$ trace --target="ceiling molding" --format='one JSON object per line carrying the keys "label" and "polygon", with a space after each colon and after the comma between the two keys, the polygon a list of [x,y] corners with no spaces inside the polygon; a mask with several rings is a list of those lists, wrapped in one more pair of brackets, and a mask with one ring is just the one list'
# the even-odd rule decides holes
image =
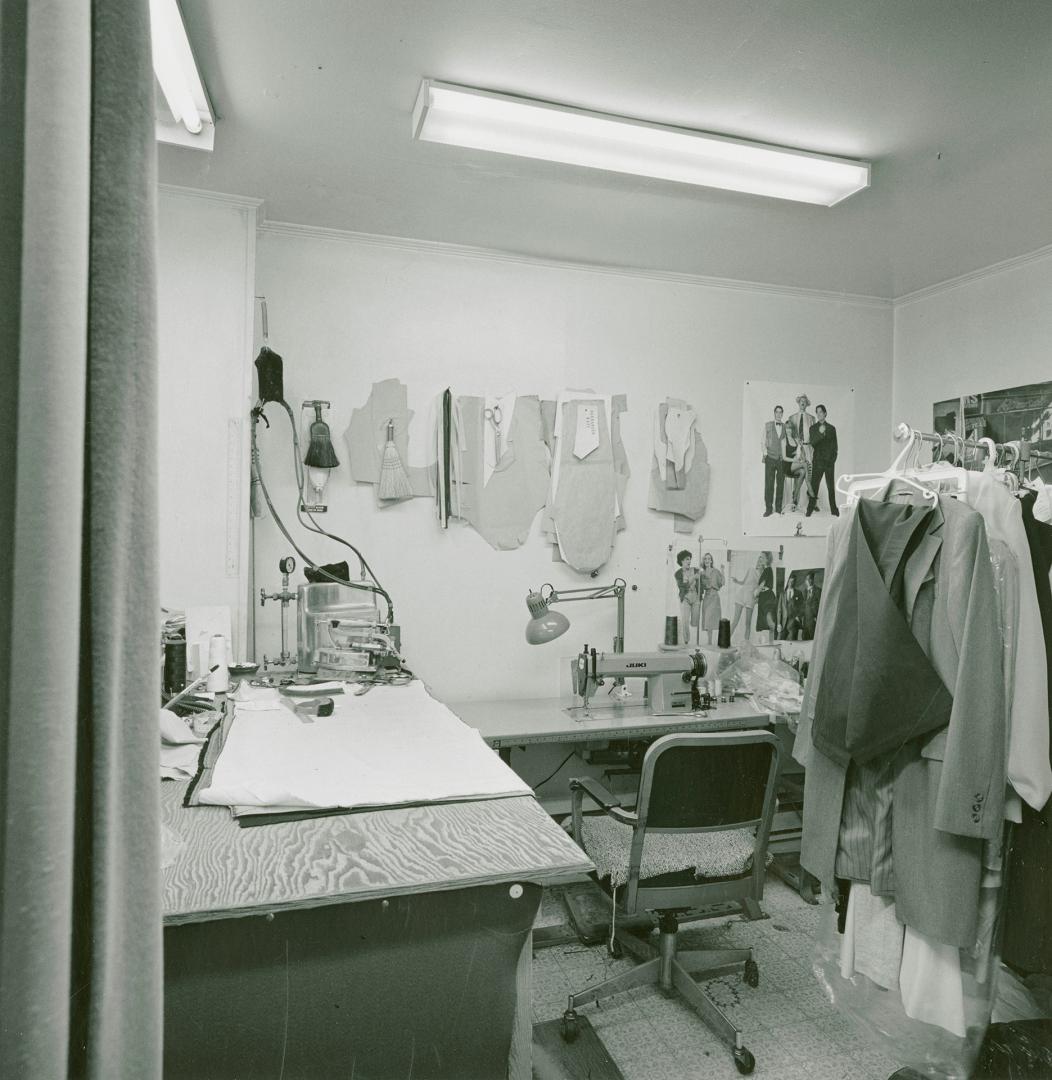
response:
{"label": "ceiling molding", "polygon": [[1048,244],[1027,253],[1009,258],[946,280],[930,285],[895,298],[892,303],[896,308],[909,305],[968,285],[986,278],[995,276],[1052,257],[1052,244]]}
{"label": "ceiling molding", "polygon": [[251,210],[259,212],[264,203],[263,199],[229,194],[207,190],[163,183],[158,183],[158,190],[165,195],[216,202],[246,210]]}
{"label": "ceiling molding", "polygon": [[625,268],[601,264],[583,263],[538,257],[479,247],[358,232],[333,228],[265,220],[258,225],[260,233],[304,239],[312,239],[369,246],[418,253],[488,260],[506,263],[649,280],[700,287],[765,293],[844,305],[889,308],[893,302],[890,298],[722,278],[639,268]]}

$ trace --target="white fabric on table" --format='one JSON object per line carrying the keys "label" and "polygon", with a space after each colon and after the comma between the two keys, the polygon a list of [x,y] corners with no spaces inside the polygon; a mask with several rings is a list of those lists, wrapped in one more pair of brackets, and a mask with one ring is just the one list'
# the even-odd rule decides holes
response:
{"label": "white fabric on table", "polygon": [[428,694],[422,683],[416,680],[405,686],[377,686],[363,696],[337,695],[333,715],[305,720],[293,712],[294,700],[280,699],[280,709],[246,712],[238,705],[212,772],[211,784],[197,795],[203,804],[356,808],[531,794],[531,789],[486,745],[480,734]]}

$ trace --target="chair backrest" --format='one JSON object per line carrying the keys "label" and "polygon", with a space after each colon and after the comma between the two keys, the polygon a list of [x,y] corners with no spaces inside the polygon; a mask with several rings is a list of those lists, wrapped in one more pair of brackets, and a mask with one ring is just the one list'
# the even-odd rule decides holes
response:
{"label": "chair backrest", "polygon": [[[690,907],[709,901],[703,894],[709,891],[713,902],[741,896],[759,900],[763,894],[767,843],[775,808],[781,744],[774,732],[764,729],[741,731],[670,734],[654,741],[647,750],[642,764],[630,861],[626,908]],[[691,886],[653,887],[638,878],[646,832],[706,832],[754,828],[753,866],[746,880],[712,886],[703,881]]]}
{"label": "chair backrest", "polygon": [[762,817],[773,758],[777,751],[777,741],[768,731],[672,734],[656,740],[648,749],[642,764],[636,811],[643,825],[652,830],[680,829],[693,831],[739,827],[759,822]]}

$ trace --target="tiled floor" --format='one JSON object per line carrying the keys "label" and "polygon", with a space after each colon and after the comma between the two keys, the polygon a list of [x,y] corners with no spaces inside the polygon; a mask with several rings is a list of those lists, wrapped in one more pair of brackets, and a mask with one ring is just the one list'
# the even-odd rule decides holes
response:
{"label": "tiled floor", "polygon": [[[751,946],[760,968],[760,985],[753,990],[737,974],[702,984],[743,1033],[745,1043],[756,1058],[755,1076],[791,1080],[886,1080],[898,1066],[881,1048],[835,1012],[821,993],[809,966],[814,928],[820,912],[779,881],[769,879],[763,906],[771,918],[750,923],[734,917],[692,923],[680,930],[681,948],[733,948]],[[627,1080],[736,1080],[739,1076],[729,1051],[717,1041],[696,1013],[677,998],[667,999],[655,986],[631,990],[582,1009]],[[534,959],[534,1022],[561,1017],[569,995],[634,965],[632,959],[613,960],[603,944],[591,947],[572,944],[537,950]],[[567,921],[559,889],[545,893],[537,925],[551,925]]]}

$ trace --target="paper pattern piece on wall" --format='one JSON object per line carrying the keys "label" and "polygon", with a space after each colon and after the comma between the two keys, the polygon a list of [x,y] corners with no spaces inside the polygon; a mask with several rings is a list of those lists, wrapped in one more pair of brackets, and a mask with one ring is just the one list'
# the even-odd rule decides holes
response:
{"label": "paper pattern piece on wall", "polygon": [[651,469],[648,505],[651,509],[676,515],[674,526],[676,532],[691,533],[694,522],[702,518],[707,507],[710,481],[710,468],[707,457],[707,449],[697,426],[696,411],[685,401],[670,398],[656,408],[654,419],[653,439],[654,449]]}
{"label": "paper pattern piece on wall", "polygon": [[[460,516],[497,550],[511,550],[521,546],[527,539],[534,519],[545,503],[549,479],[549,451],[544,441],[539,398],[534,395],[506,395],[498,399],[466,396],[455,399],[463,448],[461,456],[462,482],[458,490]],[[501,409],[499,426],[492,423],[494,407]],[[495,460],[497,445],[501,455]]]}
{"label": "paper pattern piece on wall", "polygon": [[574,456],[581,460],[598,448],[600,443],[599,430],[599,405],[595,402],[582,402],[578,404],[574,448]]}
{"label": "paper pattern piece on wall", "polygon": [[[348,451],[351,476],[356,482],[379,484],[389,422],[394,420],[394,444],[399,458],[404,464],[408,459],[408,436],[409,424],[413,414],[407,404],[407,387],[397,379],[388,379],[373,384],[372,390],[365,405],[353,411],[344,436]],[[408,466],[406,468],[412,490],[412,497],[430,497],[432,493],[431,480],[432,466]],[[393,505],[402,499],[382,499],[377,499],[379,506]]]}
{"label": "paper pattern piece on wall", "polygon": [[[620,414],[628,408],[624,394],[613,397],[585,391],[563,391],[558,397],[551,426],[552,470],[547,503],[542,520],[542,532],[556,547],[559,557],[575,570],[590,572],[604,565],[612,554],[616,532],[624,528],[623,505],[630,470],[620,434]],[[581,459],[576,455],[579,433],[584,430],[582,448],[592,441],[588,431],[594,417],[598,444]]]}

